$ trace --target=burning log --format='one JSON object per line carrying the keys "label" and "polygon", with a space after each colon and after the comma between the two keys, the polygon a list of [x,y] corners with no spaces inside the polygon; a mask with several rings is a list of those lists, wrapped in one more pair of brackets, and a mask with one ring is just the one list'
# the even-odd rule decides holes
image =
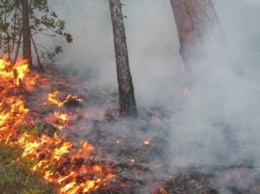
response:
{"label": "burning log", "polygon": [[83,100],[81,99],[76,95],[71,94],[67,96],[66,99],[63,104],[65,107],[78,106],[82,105],[79,103]]}

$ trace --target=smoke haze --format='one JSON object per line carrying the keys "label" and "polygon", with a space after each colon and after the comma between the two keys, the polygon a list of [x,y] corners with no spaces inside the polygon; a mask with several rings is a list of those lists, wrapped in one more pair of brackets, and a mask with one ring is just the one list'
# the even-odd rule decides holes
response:
{"label": "smoke haze", "polygon": [[[133,79],[137,104],[140,107],[164,106],[173,107],[174,111],[169,120],[165,121],[170,127],[171,134],[169,144],[170,149],[169,163],[173,167],[206,164],[230,164],[250,159],[254,161],[255,165],[259,165],[260,159],[259,154],[260,98],[259,77],[260,27],[259,12],[260,4],[259,0],[214,0],[213,2],[225,35],[228,47],[231,66],[218,60],[219,55],[215,52],[215,58],[209,61],[204,61],[193,68],[194,74],[191,94],[185,97],[179,87],[181,81],[177,78],[181,68],[182,61],[179,55],[179,43],[174,18],[169,0],[123,0],[123,12],[126,17],[125,22],[131,72]],[[117,87],[112,30],[108,2],[107,0],[62,0],[53,2],[53,8],[58,11],[59,15],[66,20],[67,29],[74,37],[74,44],[66,46],[63,58],[59,61],[60,65],[73,66],[76,70],[89,67],[98,69],[99,75],[96,81],[103,87],[116,91]]]}

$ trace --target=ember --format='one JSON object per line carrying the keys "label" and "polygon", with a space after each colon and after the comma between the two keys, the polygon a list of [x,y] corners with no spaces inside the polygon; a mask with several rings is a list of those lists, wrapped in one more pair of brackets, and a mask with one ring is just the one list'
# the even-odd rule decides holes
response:
{"label": "ember", "polygon": [[150,145],[151,144],[151,140],[145,140],[144,143],[144,145]]}

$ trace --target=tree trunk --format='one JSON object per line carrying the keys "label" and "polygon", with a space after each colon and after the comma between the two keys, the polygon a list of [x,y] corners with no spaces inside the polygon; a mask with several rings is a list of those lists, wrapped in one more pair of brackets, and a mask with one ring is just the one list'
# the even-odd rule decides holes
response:
{"label": "tree trunk", "polygon": [[180,44],[180,55],[182,56],[185,66],[186,70],[190,70],[190,65],[196,63],[200,60],[215,55],[224,54],[225,42],[223,33],[217,16],[211,0],[171,0],[172,7],[177,28]]}
{"label": "tree trunk", "polygon": [[114,38],[115,56],[116,60],[117,74],[119,93],[119,103],[121,116],[126,117],[135,117],[137,116],[137,112],[136,103],[134,95],[134,89],[131,75],[129,65],[128,54],[125,34],[125,30],[123,22],[123,17],[122,13],[120,0],[109,0],[110,10],[113,29]]}
{"label": "tree trunk", "polygon": [[31,33],[30,26],[29,9],[29,4],[28,0],[22,0],[22,22],[23,24],[22,28],[23,34],[23,58],[28,60],[29,66],[32,67],[32,63],[31,48]]}
{"label": "tree trunk", "polygon": [[44,71],[45,73],[45,70],[40,60],[40,58],[36,45],[34,40],[32,36],[31,37],[31,41],[33,45],[35,52],[38,63],[39,66],[43,73]]}

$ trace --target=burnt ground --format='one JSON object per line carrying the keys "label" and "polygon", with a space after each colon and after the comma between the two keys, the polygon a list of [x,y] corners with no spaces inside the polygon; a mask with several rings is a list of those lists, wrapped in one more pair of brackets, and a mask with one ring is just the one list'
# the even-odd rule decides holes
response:
{"label": "burnt ground", "polygon": [[[27,91],[27,105],[30,109],[29,120],[33,121],[34,125],[41,125],[44,129],[42,133],[52,135],[55,131],[74,142],[76,147],[82,140],[86,140],[97,148],[93,154],[95,160],[91,159],[91,163],[95,163],[107,165],[112,168],[116,176],[108,184],[93,192],[97,194],[106,193],[123,193],[128,194],[141,193],[164,194],[168,193],[177,194],[215,194],[219,193],[236,194],[255,194],[260,193],[260,169],[254,166],[253,161],[245,161],[228,165],[200,166],[193,166],[182,168],[177,168],[171,169],[167,159],[168,157],[167,147],[169,139],[169,129],[167,126],[168,115],[173,114],[174,107],[156,107],[145,108],[139,107],[139,118],[135,120],[126,120],[118,118],[118,112],[117,108],[118,100],[118,96],[117,92],[112,92],[92,83],[96,76],[97,72],[93,69],[79,73],[70,71],[70,75],[56,68],[50,68],[44,73],[39,73],[41,78],[39,78],[37,87],[33,90]],[[61,92],[59,99],[64,100],[67,95],[71,93],[75,94],[80,97],[83,101],[72,100],[68,101],[61,108],[47,103],[47,94],[57,90]],[[54,124],[62,124],[53,118],[54,111],[66,112],[70,115],[70,119],[66,127],[62,130],[58,130]]]}

